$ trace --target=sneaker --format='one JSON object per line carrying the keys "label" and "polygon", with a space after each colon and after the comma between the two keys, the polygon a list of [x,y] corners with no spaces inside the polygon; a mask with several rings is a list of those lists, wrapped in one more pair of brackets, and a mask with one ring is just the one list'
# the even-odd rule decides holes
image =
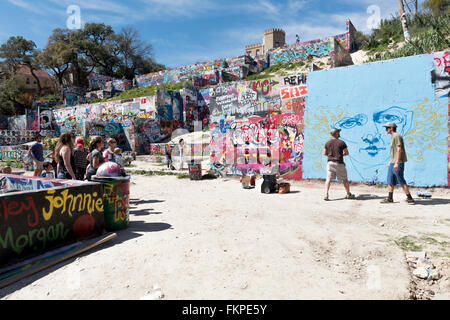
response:
{"label": "sneaker", "polygon": [[389,203],[393,203],[393,199],[386,198],[381,201],[379,202],[383,204]]}
{"label": "sneaker", "polygon": [[410,198],[412,199],[408,199],[407,197],[406,202],[410,204],[414,204],[415,203],[414,199]]}

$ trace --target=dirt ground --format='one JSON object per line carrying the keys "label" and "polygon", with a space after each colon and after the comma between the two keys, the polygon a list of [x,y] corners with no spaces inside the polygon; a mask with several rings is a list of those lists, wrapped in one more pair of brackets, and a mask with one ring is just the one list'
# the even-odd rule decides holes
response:
{"label": "dirt ground", "polygon": [[[345,192],[340,184],[332,184],[329,202],[323,201],[323,182],[291,182],[291,194],[262,194],[258,188],[247,190],[242,189],[238,179],[230,178],[196,181],[169,176],[132,176],[131,180],[130,224],[128,228],[117,232],[117,238],[78,256],[0,290],[0,298],[13,300],[30,299],[149,299],[160,297],[164,299],[366,299],[448,299],[450,293],[450,189],[428,189],[434,196],[430,199],[418,199],[415,195],[420,189],[412,189],[417,203],[411,206],[404,202],[405,197],[398,188],[394,195],[395,204],[379,204],[387,191],[383,188],[354,184],[351,191],[357,195],[357,200],[344,200]],[[405,250],[418,249],[424,251],[443,276],[438,280],[422,280],[415,277],[405,258]]]}

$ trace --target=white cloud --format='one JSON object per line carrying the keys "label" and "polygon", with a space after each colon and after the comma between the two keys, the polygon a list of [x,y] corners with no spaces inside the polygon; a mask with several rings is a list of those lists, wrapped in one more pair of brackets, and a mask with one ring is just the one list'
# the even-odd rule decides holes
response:
{"label": "white cloud", "polygon": [[40,7],[36,6],[31,3],[21,0],[9,0],[7,1],[16,6],[32,12],[34,13],[41,14],[43,13],[42,9]]}

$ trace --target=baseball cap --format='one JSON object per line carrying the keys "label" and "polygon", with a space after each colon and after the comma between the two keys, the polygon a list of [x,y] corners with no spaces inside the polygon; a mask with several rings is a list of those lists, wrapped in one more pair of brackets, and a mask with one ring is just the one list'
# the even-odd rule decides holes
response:
{"label": "baseball cap", "polygon": [[391,122],[387,123],[384,125],[382,126],[385,127],[396,128],[397,126],[395,122]]}
{"label": "baseball cap", "polygon": [[340,133],[341,129],[333,128],[330,133],[333,137],[336,133]]}
{"label": "baseball cap", "polygon": [[77,145],[83,145],[84,147],[84,143],[83,139],[80,138],[76,140]]}

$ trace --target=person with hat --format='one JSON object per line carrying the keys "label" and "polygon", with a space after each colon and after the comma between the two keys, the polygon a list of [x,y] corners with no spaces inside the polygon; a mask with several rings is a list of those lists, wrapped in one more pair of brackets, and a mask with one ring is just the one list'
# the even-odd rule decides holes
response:
{"label": "person with hat", "polygon": [[75,175],[77,180],[84,180],[85,175],[87,166],[88,164],[87,156],[89,152],[88,151],[84,146],[84,141],[81,137],[76,140],[76,147],[74,150],[73,154],[75,166]]}
{"label": "person with hat", "polygon": [[39,178],[41,174],[44,169],[43,166],[44,160],[45,162],[44,155],[44,149],[42,144],[42,140],[43,136],[40,132],[36,134],[35,139],[36,143],[32,145],[32,146],[28,152],[29,157],[33,160],[34,164],[34,176]]}
{"label": "person with hat", "polygon": [[325,187],[326,187],[326,193],[324,198],[325,202],[329,200],[329,192],[331,181],[335,179],[336,177],[343,182],[346,192],[347,192],[346,199],[355,199],[355,195],[351,194],[350,189],[349,182],[347,176],[347,172],[346,167],[344,161],[344,156],[347,156],[349,154],[347,146],[345,142],[339,139],[341,129],[333,128],[330,133],[332,137],[329,141],[325,144],[324,155],[328,157],[327,168],[327,175]]}
{"label": "person with hat", "polygon": [[388,192],[388,198],[382,200],[381,203],[393,203],[393,193],[395,185],[400,184],[407,197],[406,202],[410,204],[414,204],[414,200],[411,195],[407,184],[404,178],[404,166],[407,161],[407,157],[402,136],[396,132],[398,126],[393,122],[389,122],[383,126],[386,130],[387,133],[391,135],[390,156],[390,160],[388,172],[387,176]]}

